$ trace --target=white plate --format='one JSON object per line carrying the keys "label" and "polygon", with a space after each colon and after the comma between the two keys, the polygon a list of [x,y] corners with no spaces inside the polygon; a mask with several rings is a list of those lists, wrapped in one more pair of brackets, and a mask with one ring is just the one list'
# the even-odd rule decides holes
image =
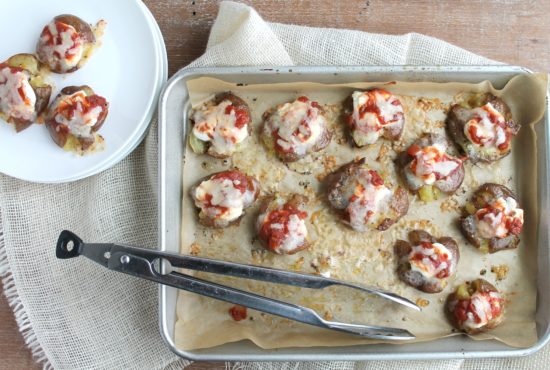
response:
{"label": "white plate", "polygon": [[[160,82],[155,96],[158,97],[163,84],[167,81],[168,69],[168,64],[166,48],[162,34],[158,25],[154,17],[145,4],[141,3],[141,5],[146,13],[152,27],[155,31],[155,37],[160,68],[159,73]],[[116,159],[113,163],[117,163],[131,153],[141,142],[145,137],[148,131],[148,126],[143,125],[143,129],[135,134],[140,137],[136,140],[131,140],[134,144],[126,149],[126,152],[124,152],[119,155],[120,159]],[[157,99],[155,99],[154,103],[151,107],[147,115],[147,122],[150,122],[156,112],[157,106]],[[105,168],[101,168],[98,172],[108,169],[112,164],[107,163]]]}
{"label": "white plate", "polygon": [[[3,39],[1,60],[19,52],[32,52],[42,28],[56,15],[64,13],[75,14],[91,24],[103,19],[108,22],[102,45],[81,69],[69,75],[50,75],[55,86],[53,97],[63,86],[88,84],[100,95],[105,96],[110,103],[110,113],[100,133],[106,140],[105,150],[81,157],[63,150],[52,141],[44,125],[33,125],[17,135],[12,126],[0,121],[0,171],[11,176],[34,182],[53,183],[72,181],[90,176],[110,167],[124,158],[140,142],[154,112],[157,95],[165,69],[159,53],[165,52],[159,42],[158,30],[155,26],[147,9],[137,0],[110,0],[78,1],[54,0],[45,1],[29,0],[12,1],[4,2],[0,7],[2,14],[10,14],[15,16],[6,17],[0,25],[1,34],[15,36]],[[19,18],[15,14],[25,14]],[[13,29],[19,30],[14,34]]]}

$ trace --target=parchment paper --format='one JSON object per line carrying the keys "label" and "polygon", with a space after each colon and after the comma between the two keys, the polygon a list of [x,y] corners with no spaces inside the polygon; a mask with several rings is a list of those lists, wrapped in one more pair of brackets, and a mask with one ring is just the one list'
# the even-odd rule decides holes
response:
{"label": "parchment paper", "polygon": [[[212,281],[312,308],[325,317],[339,321],[406,328],[417,336],[419,342],[457,334],[446,320],[443,311],[445,299],[460,282],[481,277],[494,284],[506,298],[506,318],[502,325],[488,333],[476,335],[474,339],[495,339],[516,347],[528,347],[537,341],[535,318],[537,254],[537,161],[536,138],[533,126],[544,115],[548,76],[541,74],[515,76],[502,90],[495,90],[488,81],[479,84],[447,83],[363,83],[330,85],[313,83],[301,83],[239,86],[210,78],[200,78],[188,82],[192,106],[196,106],[218,92],[232,91],[245,100],[251,108],[254,133],[248,140],[245,150],[224,161],[193,153],[188,148],[184,164],[181,253],[318,274],[390,290],[424,306],[420,312],[345,288],[329,288],[320,291],[201,273],[195,275]],[[469,92],[490,92],[504,99],[523,128],[513,142],[512,154],[493,164],[465,164],[466,176],[462,186],[455,194],[427,204],[412,196],[408,214],[386,231],[356,232],[341,223],[327,205],[321,180],[331,171],[357,157],[366,156],[371,167],[378,170],[389,185],[398,185],[393,158],[424,132],[444,133],[444,120],[449,106]],[[264,250],[254,236],[254,223],[258,213],[258,203],[248,210],[238,226],[214,230],[197,225],[196,212],[189,194],[190,187],[203,177],[234,166],[260,180],[263,195],[276,192],[302,192],[311,198],[309,228],[312,244],[309,249],[290,256],[279,256]],[[228,314],[231,304],[181,291],[177,302],[176,345],[185,350],[209,347],[248,338],[262,348],[351,345],[376,342],[311,326],[250,310],[246,320],[237,322]],[[274,105],[292,100],[303,94],[325,106],[335,133],[329,148],[311,158],[287,166],[265,151],[259,138],[262,113]],[[478,186],[489,181],[506,185],[517,192],[526,219],[519,249],[484,255],[464,239],[457,226],[462,206]],[[457,270],[444,291],[437,294],[423,293],[401,282],[397,276],[393,247],[396,239],[407,239],[407,232],[416,228],[424,229],[437,236],[450,236],[458,242],[461,255]],[[342,101],[355,89],[363,89],[377,85],[399,95],[405,109],[406,125],[401,139],[394,143],[383,140],[365,148],[354,148],[347,140],[340,114]],[[501,281],[491,269],[498,266],[510,269]]]}

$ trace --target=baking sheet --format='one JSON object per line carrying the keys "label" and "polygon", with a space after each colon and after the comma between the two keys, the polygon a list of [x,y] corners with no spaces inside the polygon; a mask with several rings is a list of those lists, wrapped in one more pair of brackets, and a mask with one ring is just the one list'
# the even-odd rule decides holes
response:
{"label": "baking sheet", "polygon": [[[464,280],[477,278],[485,268],[484,278],[495,284],[508,300],[506,320],[501,327],[474,339],[495,338],[513,346],[524,347],[532,345],[537,339],[534,318],[536,295],[536,223],[528,221],[537,219],[536,194],[536,158],[535,133],[531,125],[538,121],[544,112],[546,89],[546,75],[520,75],[512,80],[502,91],[494,91],[487,82],[476,85],[419,83],[325,85],[311,83],[238,86],[209,78],[192,79],[188,84],[192,104],[196,104],[221,91],[231,90],[247,101],[251,108],[255,134],[249,140],[247,149],[225,162],[189,152],[185,158],[182,215],[182,252],[245,263],[250,263],[311,273],[329,274],[333,277],[391,290],[426,305],[421,313],[391,303],[342,288],[317,291],[210,275],[199,274],[207,279],[313,308],[322,315],[343,321],[402,327],[409,329],[422,341],[454,334],[443,315],[443,302],[454,286]],[[387,231],[359,234],[340,223],[324,203],[318,180],[330,171],[358,156],[367,156],[372,168],[380,170],[387,182],[397,184],[392,161],[396,150],[402,150],[423,132],[443,132],[444,112],[460,92],[491,91],[508,102],[517,121],[524,126],[515,140],[513,154],[496,164],[474,166],[466,164],[467,174],[463,185],[456,195],[444,198],[428,205],[412,197],[409,214]],[[197,225],[195,211],[188,194],[189,189],[200,177],[234,166],[260,179],[265,193],[302,190],[313,199],[310,215],[316,215],[309,228],[314,240],[310,249],[293,256],[278,256],[265,251],[253,239],[253,224],[258,210],[250,208],[239,226],[221,230],[210,230]],[[236,323],[227,312],[232,305],[183,292],[178,299],[175,336],[177,347],[185,349],[203,348],[248,338],[263,348],[348,345],[374,342],[313,327],[249,310],[249,319]],[[311,163],[304,161],[288,167],[266,154],[257,136],[262,113],[273,105],[294,99],[302,94],[329,106],[336,133],[331,145]],[[459,207],[478,185],[486,181],[499,182],[517,190],[527,219],[519,250],[500,252],[494,255],[483,255],[467,243],[454,226],[459,214]],[[412,228],[423,228],[438,236],[449,235],[459,242],[461,257],[456,274],[442,293],[431,295],[420,292],[397,280],[393,250],[394,240],[405,237]],[[395,144],[383,141],[367,148],[352,148],[344,139],[343,125],[338,121],[339,103],[355,88],[366,88],[371,86],[381,86],[402,96],[407,122],[403,138]],[[509,266],[509,271],[505,279],[496,282],[491,266]],[[295,171],[312,171],[310,175],[301,175]]]}

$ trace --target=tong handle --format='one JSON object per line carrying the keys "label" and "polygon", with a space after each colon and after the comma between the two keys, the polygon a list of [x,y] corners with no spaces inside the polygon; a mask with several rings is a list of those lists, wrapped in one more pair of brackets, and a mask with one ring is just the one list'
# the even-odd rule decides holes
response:
{"label": "tong handle", "polygon": [[146,259],[125,253],[117,252],[112,255],[108,265],[109,269],[121,272],[138,277],[147,279],[158,283],[193,292],[209,297],[244,306],[272,314],[288,317],[292,319],[313,324],[318,324],[319,322],[307,319],[304,314],[309,311],[314,312],[309,309],[258,295],[204,280],[177,272],[173,272],[163,275],[156,271],[155,267]]}
{"label": "tong handle", "polygon": [[81,255],[82,251],[83,241],[75,234],[67,230],[63,230],[60,234],[57,242],[56,249],[56,257],[60,259],[67,259],[77,257]]}

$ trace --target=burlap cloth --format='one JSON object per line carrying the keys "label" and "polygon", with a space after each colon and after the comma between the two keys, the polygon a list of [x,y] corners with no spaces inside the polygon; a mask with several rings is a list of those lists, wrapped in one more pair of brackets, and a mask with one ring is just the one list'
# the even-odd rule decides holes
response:
{"label": "burlap cloth", "polygon": [[[62,262],[55,258],[54,249],[58,234],[63,228],[73,230],[85,240],[99,242],[119,242],[154,247],[157,243],[156,183],[157,179],[157,123],[153,123],[147,139],[130,156],[112,168],[94,177],[68,184],[50,185],[33,184],[0,175],[0,269],[6,294],[26,342],[43,366],[59,369],[142,369],[179,368],[187,362],[178,360],[165,346],[159,334],[157,316],[157,286],[122,274],[114,273],[83,258]],[[223,2],[211,33],[206,52],[191,66],[264,65],[407,65],[490,64],[494,62],[436,39],[416,34],[392,36],[345,30],[322,29],[267,23],[252,9],[242,4]],[[513,368],[540,369],[548,367],[550,348],[546,347],[535,355],[526,358],[508,359],[433,361],[345,363],[294,363],[234,364],[229,366],[251,369],[403,369],[490,369]]]}

